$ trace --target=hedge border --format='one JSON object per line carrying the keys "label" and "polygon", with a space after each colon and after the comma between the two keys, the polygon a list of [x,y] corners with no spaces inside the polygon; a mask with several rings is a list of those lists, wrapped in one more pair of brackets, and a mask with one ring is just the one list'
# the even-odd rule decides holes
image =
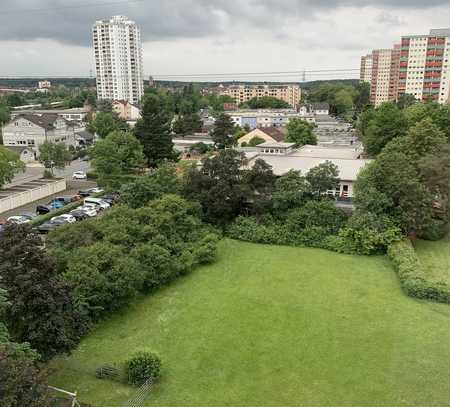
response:
{"label": "hedge border", "polygon": [[408,296],[420,299],[430,300],[443,303],[450,304],[450,284],[443,282],[436,283],[427,280],[426,272],[410,240],[405,240],[392,244],[388,249],[388,255],[399,277],[402,288]]}

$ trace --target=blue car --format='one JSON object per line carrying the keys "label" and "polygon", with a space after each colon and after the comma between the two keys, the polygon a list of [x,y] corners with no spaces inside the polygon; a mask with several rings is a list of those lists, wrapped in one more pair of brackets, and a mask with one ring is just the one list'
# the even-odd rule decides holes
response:
{"label": "blue car", "polygon": [[64,205],[64,203],[56,199],[48,203],[48,206],[52,208],[53,209],[59,209],[63,207]]}

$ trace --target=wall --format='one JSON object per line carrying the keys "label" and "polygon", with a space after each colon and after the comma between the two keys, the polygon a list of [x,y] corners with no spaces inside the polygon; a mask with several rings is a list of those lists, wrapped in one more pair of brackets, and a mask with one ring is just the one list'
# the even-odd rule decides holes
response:
{"label": "wall", "polygon": [[60,179],[55,181],[50,181],[46,184],[32,189],[16,193],[0,200],[0,214],[31,203],[33,202],[63,191],[67,190],[66,179]]}

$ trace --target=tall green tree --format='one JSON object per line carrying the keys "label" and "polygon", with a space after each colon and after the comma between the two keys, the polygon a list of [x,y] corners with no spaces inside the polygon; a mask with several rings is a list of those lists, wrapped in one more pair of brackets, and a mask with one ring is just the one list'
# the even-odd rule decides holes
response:
{"label": "tall green tree", "polygon": [[39,236],[35,235],[28,226],[20,225],[12,225],[4,228],[0,242],[0,288],[8,292],[10,304],[5,312],[5,319],[12,339],[16,342],[27,342],[42,355],[43,359],[48,359],[59,353],[69,352],[76,346],[88,327],[88,323],[80,306],[76,304],[73,295],[72,287],[66,283],[58,276],[55,264],[43,249],[43,243]]}
{"label": "tall green tree", "polygon": [[14,177],[18,172],[22,171],[25,167],[24,163],[20,159],[18,155],[14,152],[0,145],[0,189],[6,182],[11,182]]}
{"label": "tall green tree", "polygon": [[142,145],[132,133],[116,131],[111,133],[104,140],[99,140],[91,150],[92,164],[98,176],[101,185],[116,187],[121,185],[123,177],[137,173],[143,168],[145,161]]}
{"label": "tall green tree", "polygon": [[235,128],[234,124],[229,115],[225,114],[220,114],[217,118],[214,124],[214,127],[211,134],[213,140],[216,146],[221,149],[225,148],[230,147],[234,144],[235,140],[233,136],[234,134]]}
{"label": "tall green tree", "polygon": [[408,129],[408,123],[403,112],[399,107],[392,103],[384,103],[372,113],[370,119],[365,123],[365,127],[361,129],[363,142],[366,150],[369,155],[374,156],[378,155],[389,142],[394,139],[405,135]]}
{"label": "tall green tree", "polygon": [[334,190],[338,187],[340,182],[339,177],[339,171],[337,166],[330,161],[326,161],[325,163],[320,164],[314,168],[310,169],[306,175],[306,179],[310,186],[312,192],[316,197],[320,197],[325,194],[330,190]]}
{"label": "tall green tree", "polygon": [[52,143],[47,141],[39,146],[39,159],[41,163],[43,163],[46,169],[50,169],[51,173],[54,174],[54,168],[60,169],[64,169],[67,164],[71,162],[72,156],[70,152],[64,143]]}
{"label": "tall green tree", "polygon": [[174,152],[171,131],[172,114],[167,99],[164,95],[154,94],[146,94],[143,99],[143,104],[142,117],[137,123],[135,127],[134,132],[138,140],[142,143],[144,150],[144,154],[150,167],[154,167],[166,160],[173,160],[177,158]]}
{"label": "tall green tree", "polygon": [[7,105],[0,103],[0,128],[4,125],[10,121],[10,110]]}
{"label": "tall green tree", "polygon": [[92,133],[96,133],[99,137],[104,139],[109,134],[115,131],[128,131],[130,128],[128,124],[124,120],[120,119],[118,115],[114,112],[106,111],[100,111],[96,115],[94,119],[88,126],[88,130],[92,132]]}
{"label": "tall green tree", "polygon": [[313,145],[317,145],[317,137],[314,133],[314,125],[311,124],[301,119],[296,118],[289,121],[287,126],[288,134],[285,140],[292,143],[295,143],[297,147],[300,147],[308,144]]}

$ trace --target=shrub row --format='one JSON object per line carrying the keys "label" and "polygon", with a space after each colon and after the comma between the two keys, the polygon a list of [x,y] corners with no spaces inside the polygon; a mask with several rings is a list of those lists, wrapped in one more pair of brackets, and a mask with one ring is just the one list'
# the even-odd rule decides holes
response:
{"label": "shrub row", "polygon": [[67,205],[59,209],[54,210],[45,215],[41,215],[37,217],[31,222],[31,226],[33,227],[37,227],[49,221],[54,217],[69,213],[71,211],[75,209],[83,204],[83,201],[77,201],[79,202],[74,202]]}
{"label": "shrub row", "polygon": [[444,282],[434,282],[427,280],[426,273],[416,253],[412,244],[408,239],[395,243],[390,246],[388,250],[388,255],[399,277],[403,289],[409,296],[421,299],[425,299],[445,303],[450,303],[450,285]]}

